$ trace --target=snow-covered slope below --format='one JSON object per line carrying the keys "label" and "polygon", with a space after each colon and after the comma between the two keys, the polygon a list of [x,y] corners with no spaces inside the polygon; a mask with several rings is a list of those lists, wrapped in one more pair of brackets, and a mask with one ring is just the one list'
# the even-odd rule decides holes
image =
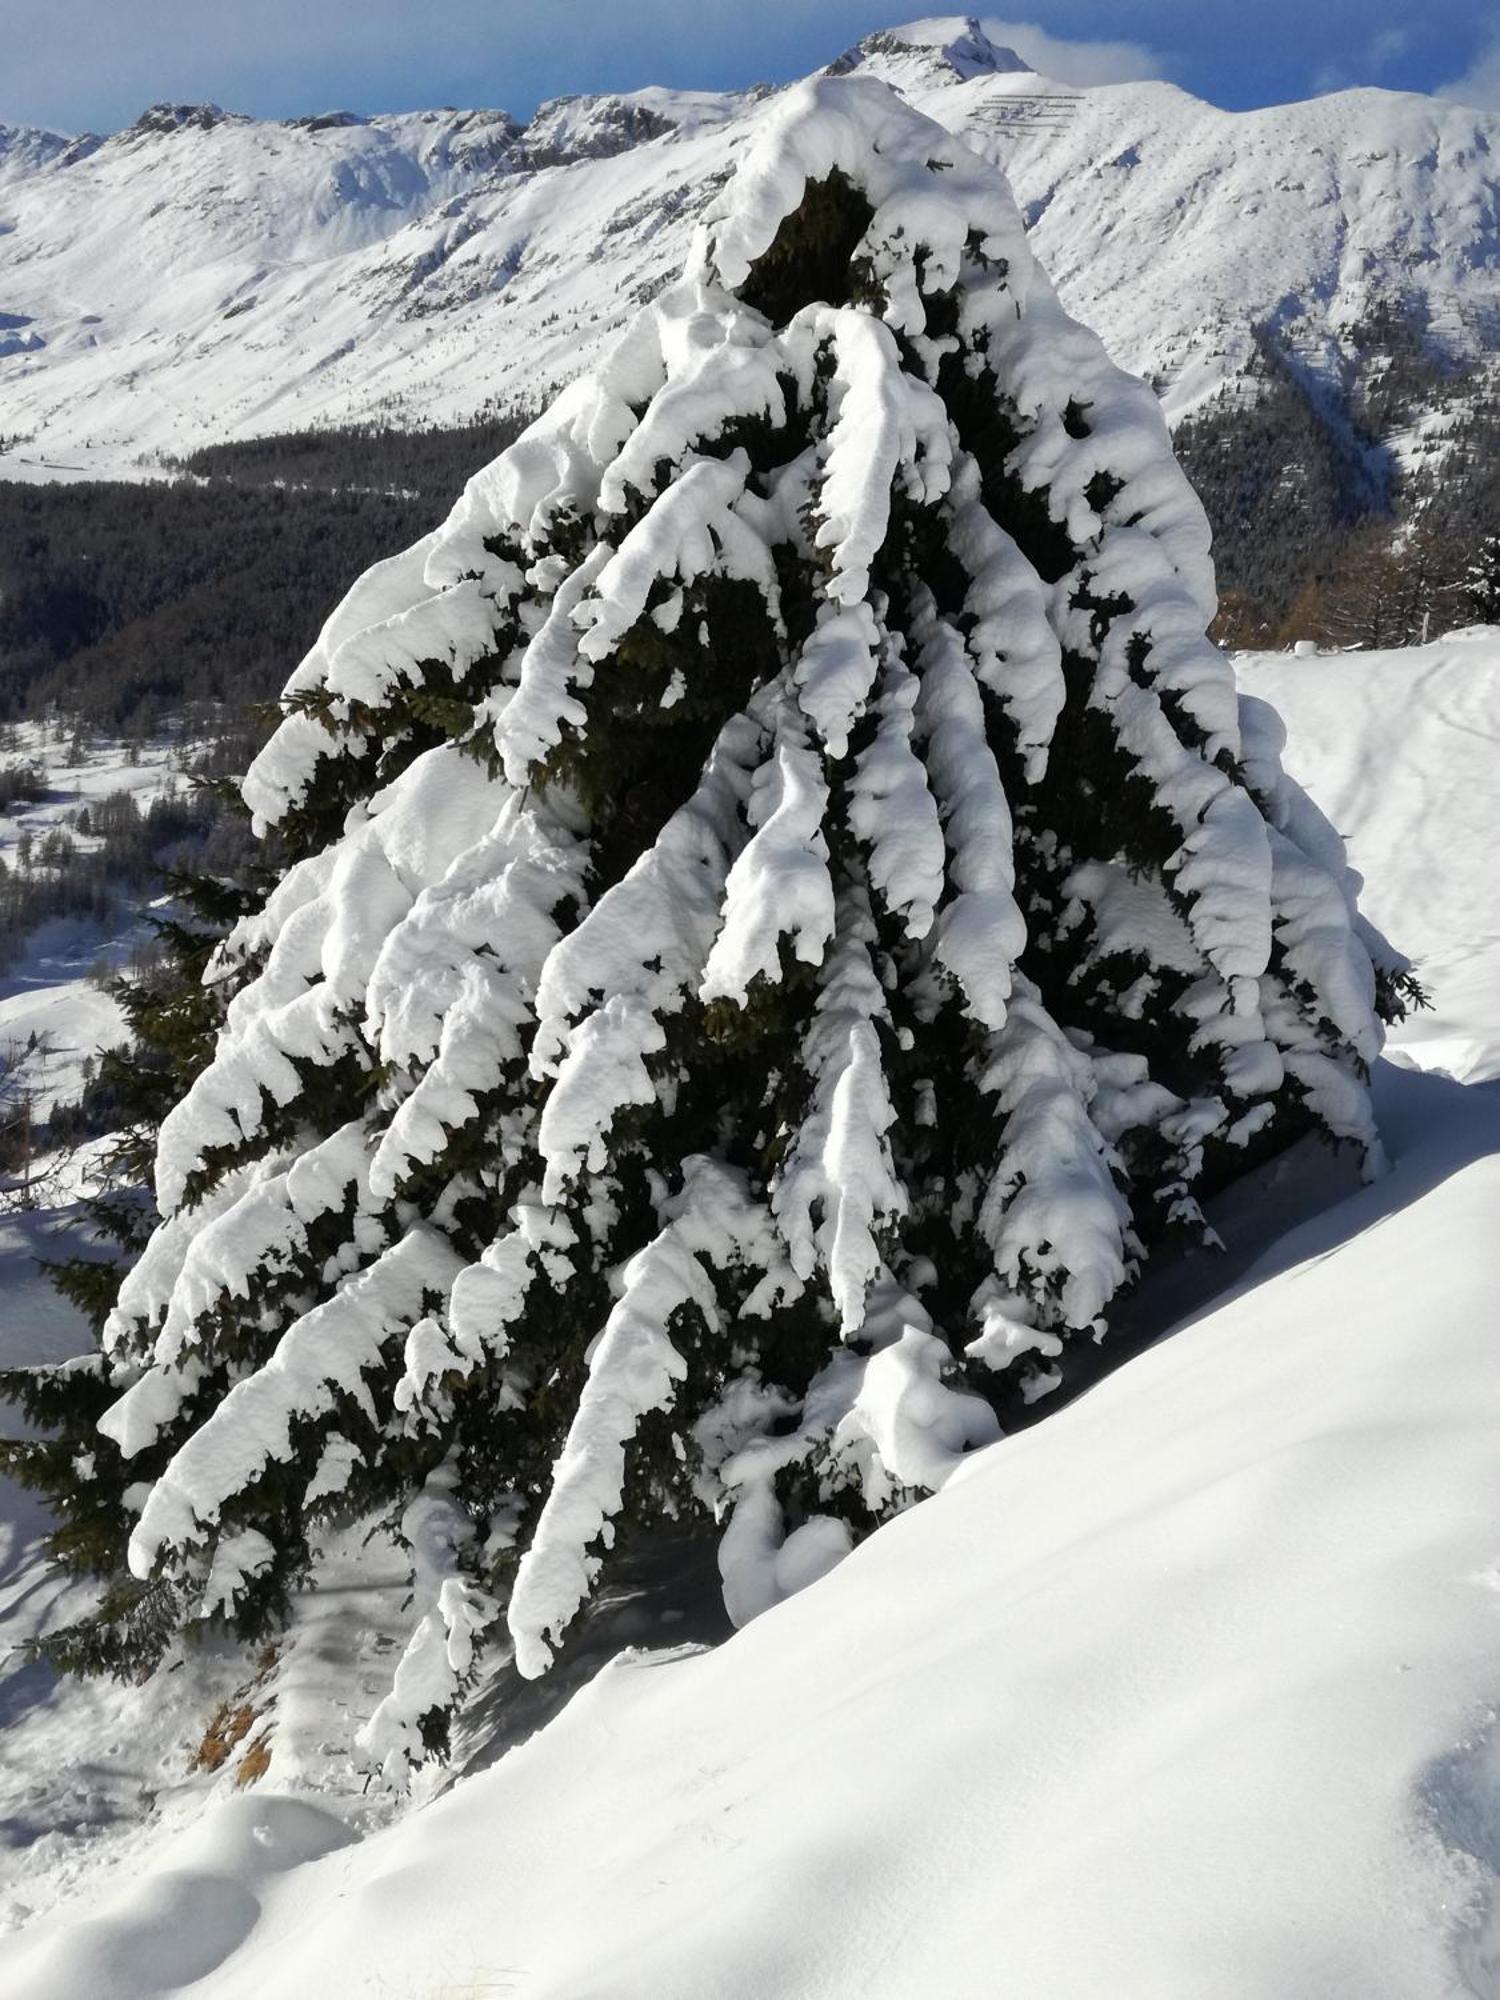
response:
{"label": "snow-covered slope below", "polygon": [[1500,1855],[1500,1755],[1496,1745],[1500,1378],[1494,1364],[1500,1109],[1494,1090],[1390,1070],[1383,1100],[1397,1171],[1281,1245],[1278,1272],[1144,1356],[1040,1428],[986,1451],[942,1494],[879,1532],[828,1578],[706,1656],[623,1656],[531,1741],[424,1812],[352,1848],[330,1816],[291,1796],[235,1801],[211,1814],[102,1910],[0,1949],[0,1981],[11,2000],[120,2000],[191,1988],[219,2000],[502,1991],[532,2000],[740,2000],[1017,1994],[1029,2000],[1150,2000],[1188,1994],[1220,2000],[1437,2000],[1500,1993],[1490,1915]]}
{"label": "snow-covered slope below", "polygon": [[[818,1586],[767,1614],[711,1655],[624,1655],[536,1736],[426,1809],[353,1846],[312,1756],[274,1793],[180,1786],[152,1830],[66,1828],[45,1776],[75,1753],[136,1769],[127,1698],[0,1685],[11,1807],[0,1790],[0,1821],[17,1844],[13,1894],[65,1909],[0,1943],[0,1988],[10,2000],[144,2000],[186,1989],[219,2000],[503,1991],[531,2000],[766,2000],[1015,1994],[1019,2000],[1476,2000],[1500,2000],[1500,1539],[1495,1299],[1500,1295],[1500,1081],[1500,1064],[1500,961],[1491,932],[1493,824],[1500,788],[1500,636],[1490,631],[1400,653],[1244,660],[1243,683],[1285,710],[1289,763],[1349,834],[1372,914],[1422,959],[1436,1008],[1403,1031],[1376,1087],[1393,1173],[1275,1240],[1233,1293],[1047,1422],[978,1456],[942,1494],[879,1532]],[[68,1810],[125,1813],[118,1783],[66,1778]],[[175,1711],[144,1734],[152,1758],[189,1733]],[[0,1577],[17,1605],[36,1587],[23,1565]],[[347,1700],[359,1667],[329,1645]],[[310,1745],[322,1693],[303,1700]]]}
{"label": "snow-covered slope below", "polygon": [[1492,879],[1500,827],[1500,630],[1476,628],[1423,647],[1311,657],[1276,654],[1246,655],[1238,663],[1241,685],[1278,709],[1288,729],[1287,765],[1345,836],[1353,863],[1366,878],[1361,907],[1411,957],[1435,1004],[1395,1030],[1391,1046],[1414,1061],[1471,1081],[1500,1079],[1500,899]]}
{"label": "snow-covered slope below", "polygon": [[[233,437],[369,418],[457,421],[493,398],[528,397],[579,372],[642,300],[680,268],[693,226],[762,113],[767,93],[644,92],[557,100],[523,128],[499,111],[263,124],[201,108],[163,107],[104,142],[0,130],[0,445],[0,474],[25,477],[67,466],[123,471],[143,455]],[[1085,90],[1049,83],[959,16],[878,33],[834,65],[885,77],[942,122],[964,130],[1004,165],[1069,310],[1099,331],[1123,365],[1161,381],[1171,413],[1185,410],[1250,361],[1253,323],[1269,319],[1308,367],[1336,379],[1352,332],[1383,297],[1425,316],[1436,344],[1464,357],[1493,352],[1500,315],[1500,202],[1490,162],[1500,142],[1500,117],[1419,96],[1365,90],[1242,115],[1222,112],[1165,83],[1132,83]]]}

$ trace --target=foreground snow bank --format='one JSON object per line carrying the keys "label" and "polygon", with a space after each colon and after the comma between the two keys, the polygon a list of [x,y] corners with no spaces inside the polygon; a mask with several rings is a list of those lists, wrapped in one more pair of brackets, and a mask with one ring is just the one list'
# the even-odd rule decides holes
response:
{"label": "foreground snow bank", "polygon": [[1483,1941],[1500,1855],[1500,1763],[1491,1734],[1500,1686],[1500,1388],[1493,1303],[1500,1292],[1500,1091],[1386,1067],[1380,1103],[1395,1172],[1294,1233],[1244,1290],[1036,1429],[982,1454],[937,1497],[879,1532],[816,1589],[781,1605],[711,1655],[620,1658],[534,1739],[427,1810],[362,1844],[256,1881],[219,1928],[215,1971],[193,1926],[172,1943],[181,1880],[216,1824],[79,1930],[42,1926],[0,1948],[0,1988],[14,2000],[118,2000],[121,1962],[139,1999],[180,1986],[223,2000],[486,1991],[613,2000],[1012,1994],[1031,2000],[1288,2000],[1432,2000],[1459,1993],[1500,1996],[1500,1932]]}
{"label": "foreground snow bank", "polygon": [[179,1841],[170,1867],[157,1870],[136,1885],[128,1907],[73,1924],[49,1950],[48,1990],[71,1995],[107,1994],[110,2000],[139,2000],[184,1986],[218,1966],[253,1930],[262,1910],[258,1890],[273,1875],[346,1844],[350,1836],[339,1820],[310,1803],[283,1797],[230,1799]]}

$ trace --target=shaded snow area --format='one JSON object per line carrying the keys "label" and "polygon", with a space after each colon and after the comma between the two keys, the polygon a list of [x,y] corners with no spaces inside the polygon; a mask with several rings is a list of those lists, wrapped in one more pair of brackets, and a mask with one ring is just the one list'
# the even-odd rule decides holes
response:
{"label": "shaded snow area", "polygon": [[[198,1653],[142,1690],[57,1685],[39,1668],[0,1667],[0,1880],[12,1933],[0,1940],[4,2000],[519,1995],[528,2000],[816,2000],[1009,1995],[1030,2000],[1500,2000],[1500,1458],[1495,1306],[1500,1286],[1500,961],[1491,862],[1500,777],[1500,636],[1490,631],[1399,653],[1241,660],[1242,687],[1282,710],[1288,766],[1348,838],[1370,916],[1417,960],[1435,1007],[1397,1031],[1374,1092],[1392,1171],[1339,1200],[1349,1180],[1293,1178],[1297,1202],[1266,1200],[1259,1255],[1223,1295],[1064,1410],[972,1457],[938,1495],[878,1531],[830,1574],[715,1648],[620,1652],[557,1713],[495,1676],[466,1720],[460,1782],[385,1826],[331,1750],[381,1685],[375,1661],[407,1571],[366,1548],[325,1584],[247,1704],[280,1708],[272,1785],[239,1789],[241,1745],[217,1773],[186,1769],[215,1703],[243,1688],[254,1662]],[[0,1314],[7,1352],[55,1355],[80,1336],[25,1268],[21,1225],[5,1223]],[[57,1610],[34,1554],[40,1519],[7,1493],[0,1598],[10,1639]]]}

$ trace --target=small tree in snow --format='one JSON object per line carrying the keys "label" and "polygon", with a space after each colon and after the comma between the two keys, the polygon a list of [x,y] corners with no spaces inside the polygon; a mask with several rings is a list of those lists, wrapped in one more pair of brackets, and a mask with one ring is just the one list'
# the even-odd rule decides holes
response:
{"label": "small tree in snow", "polygon": [[855,78],[791,91],[707,220],[685,279],[642,312],[610,358],[473,482],[443,528],[359,582],[287,689],[287,720],[246,781],[247,801],[302,857],[220,952],[214,973],[233,996],[215,1055],[162,1128],[156,1181],[164,1222],[122,1287],[103,1339],[117,1398],[99,1428],[132,1477],[129,1569],[173,1620],[274,1621],[331,1514],[384,1513],[413,1548],[415,1635],[363,1748],[394,1777],[420,1754],[502,1609],[522,1672],[542,1672],[620,1533],[696,1510],[719,1517],[727,1604],[742,1621],[827,1569],[872,1522],[942,1483],[1013,1402],[1054,1388],[1153,1250],[1202,1239],[1201,1194],[1309,1128],[1380,1159],[1364,1081],[1402,971],[1371,968],[1338,838],[1279,769],[1279,726],[1203,636],[1214,606],[1205,517],[1174,463],[1154,399],[1058,309],[998,171],[883,87]]}

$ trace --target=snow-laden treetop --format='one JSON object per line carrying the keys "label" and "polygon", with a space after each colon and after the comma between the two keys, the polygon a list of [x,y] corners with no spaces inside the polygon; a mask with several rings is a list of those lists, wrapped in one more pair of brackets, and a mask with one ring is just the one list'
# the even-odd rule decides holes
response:
{"label": "snow-laden treetop", "polygon": [[770,250],[784,222],[799,209],[807,186],[838,172],[859,188],[874,211],[851,254],[855,263],[869,260],[873,280],[885,294],[880,316],[897,330],[915,336],[925,331],[921,296],[952,291],[971,238],[976,258],[1006,267],[1029,265],[1022,224],[1008,189],[995,167],[879,83],[855,78],[817,80],[793,92],[750,153],[706,222],[706,268],[731,292],[743,289],[755,264]]}
{"label": "snow-laden treetop", "polygon": [[[620,518],[663,458],[673,462],[704,423],[785,414],[780,370],[800,349],[804,374],[823,340],[829,306],[819,301],[794,316],[782,339],[736,298],[812,185],[839,174],[858,188],[873,212],[834,251],[833,284],[847,290],[853,273],[884,324],[910,344],[929,376],[961,345],[968,373],[1002,373],[1006,399],[1025,423],[1010,469],[1025,489],[1048,489],[1048,509],[1075,544],[1099,538],[1107,522],[1095,502],[1109,483],[1132,480],[1130,534],[1112,534],[1109,545],[1150,570],[1149,599],[1136,608],[1160,647],[1179,651],[1184,698],[1205,704],[1200,720],[1215,751],[1239,749],[1232,674],[1203,632],[1216,607],[1206,516],[1174,461],[1155,401],[1145,384],[1112,366],[1095,336],[1068,319],[1028,249],[1022,222],[998,169],[875,80],[818,78],[788,93],[696,236],[683,281],[641,312],[604,366],[570,386],[518,442],[476,477],[422,559],[422,578],[435,591],[461,581],[509,583],[484,545],[502,530],[539,547],[559,510]],[[385,644],[388,617],[409,590],[413,555],[371,572],[339,609],[286,691],[291,698],[326,689],[335,716],[352,721],[351,702],[368,698],[357,662]],[[292,719],[250,771],[244,794],[261,825],[276,823],[309,783],[318,758],[336,752],[325,729]],[[897,387],[894,407],[874,406],[882,458],[914,450],[936,492],[948,483],[952,452],[936,401]],[[863,497],[868,516],[853,546],[875,550],[889,522],[889,498],[877,489]],[[1028,739],[1040,747],[1062,694],[1055,670],[1034,696],[1041,705]],[[957,316],[951,331],[926,331],[927,302],[953,294]],[[879,380],[897,356],[878,342],[868,350],[864,381]],[[579,619],[597,592],[590,579]],[[508,757],[513,781],[527,767]]]}

